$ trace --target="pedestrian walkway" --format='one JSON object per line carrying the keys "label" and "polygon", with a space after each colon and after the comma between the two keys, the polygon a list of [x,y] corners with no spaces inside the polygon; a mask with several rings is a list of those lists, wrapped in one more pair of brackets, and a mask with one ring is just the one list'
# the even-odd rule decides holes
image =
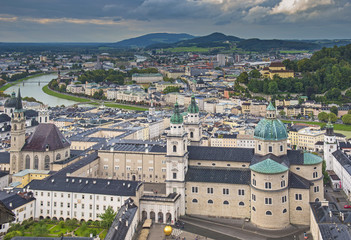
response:
{"label": "pedestrian walkway", "polygon": [[150,230],[150,234],[148,238],[150,240],[167,240],[172,239],[177,240],[175,239],[182,240],[215,240],[210,238],[208,238],[200,235],[185,231],[180,229],[174,228],[173,229],[171,236],[165,236],[163,230],[166,225],[164,224],[160,224],[156,223],[154,224],[153,224]]}

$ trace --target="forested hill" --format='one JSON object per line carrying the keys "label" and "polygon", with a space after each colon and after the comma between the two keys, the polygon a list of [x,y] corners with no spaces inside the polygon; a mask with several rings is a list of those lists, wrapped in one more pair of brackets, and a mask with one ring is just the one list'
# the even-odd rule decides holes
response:
{"label": "forested hill", "polygon": [[319,101],[334,101],[351,102],[351,91],[346,92],[345,96],[341,94],[341,91],[351,87],[351,43],[350,45],[330,48],[324,48],[314,53],[310,59],[303,59],[299,61],[294,61],[286,60],[282,63],[290,70],[301,73],[302,77],[294,78],[285,78],[285,79],[275,76],[273,80],[264,79],[263,81],[255,77],[249,78],[247,73],[239,76],[238,81],[246,84],[251,92],[259,92],[269,94],[275,94],[282,92],[305,94],[310,97],[315,98],[315,94],[319,94],[326,93],[324,97],[320,97]]}

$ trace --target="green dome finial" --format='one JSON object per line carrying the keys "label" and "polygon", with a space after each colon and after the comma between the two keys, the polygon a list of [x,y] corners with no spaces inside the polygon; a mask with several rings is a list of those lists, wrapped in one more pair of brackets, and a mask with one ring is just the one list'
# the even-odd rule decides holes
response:
{"label": "green dome finial", "polygon": [[191,98],[191,103],[188,108],[188,113],[198,113],[199,111],[199,109],[196,103],[195,97],[193,94]]}
{"label": "green dome finial", "polygon": [[181,114],[180,114],[178,102],[176,102],[174,108],[174,112],[172,116],[171,117],[170,122],[173,124],[182,124],[183,122],[183,118]]}
{"label": "green dome finial", "polygon": [[273,106],[272,102],[270,102],[266,110],[269,111],[276,111],[275,107]]}

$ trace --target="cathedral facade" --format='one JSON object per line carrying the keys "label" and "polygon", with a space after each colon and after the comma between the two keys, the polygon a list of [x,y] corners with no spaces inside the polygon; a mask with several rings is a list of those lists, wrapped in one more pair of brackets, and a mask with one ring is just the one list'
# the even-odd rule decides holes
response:
{"label": "cathedral facade", "polygon": [[11,125],[11,137],[10,160],[10,173],[13,174],[25,169],[48,170],[52,170],[52,164],[58,161],[62,161],[69,158],[70,154],[70,143],[62,134],[54,124],[44,123],[39,124],[34,132],[26,140],[26,124],[25,113],[22,106],[21,94],[19,90],[14,110],[12,114]]}

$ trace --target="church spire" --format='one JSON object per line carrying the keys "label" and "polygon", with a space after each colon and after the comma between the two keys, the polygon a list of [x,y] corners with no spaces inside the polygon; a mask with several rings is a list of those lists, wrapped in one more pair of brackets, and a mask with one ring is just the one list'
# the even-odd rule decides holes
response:
{"label": "church spire", "polygon": [[178,102],[176,102],[174,108],[174,112],[172,116],[171,117],[170,122],[173,124],[182,124],[183,122],[183,117],[180,113]]}
{"label": "church spire", "polygon": [[23,109],[22,105],[22,101],[20,91],[20,89],[18,89],[17,102],[16,101],[15,111],[21,111],[23,110],[22,107]]}
{"label": "church spire", "polygon": [[199,111],[199,109],[196,103],[195,97],[193,94],[191,98],[191,103],[188,108],[188,113],[198,113]]}

